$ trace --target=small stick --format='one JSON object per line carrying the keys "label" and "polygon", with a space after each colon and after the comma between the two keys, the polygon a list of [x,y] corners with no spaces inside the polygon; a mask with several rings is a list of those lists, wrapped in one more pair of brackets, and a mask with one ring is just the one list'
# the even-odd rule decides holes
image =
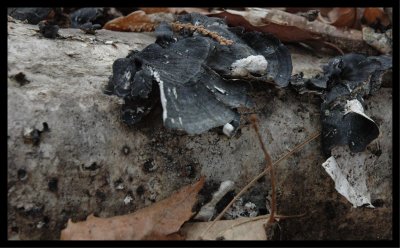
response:
{"label": "small stick", "polygon": [[324,41],[323,43],[333,48],[338,51],[341,55],[345,55],[344,54],[343,50],[339,48],[339,47],[334,44],[330,42]]}
{"label": "small stick", "polygon": [[208,36],[214,39],[220,43],[222,45],[232,45],[233,43],[233,41],[225,38],[221,36],[216,32],[210,31],[207,29],[202,25],[195,25],[188,23],[185,24],[177,22],[174,22],[170,24],[172,28],[175,32],[180,30],[185,29],[189,30],[193,32],[196,31],[200,33],[205,36]]}
{"label": "small stick", "polygon": [[271,207],[271,211],[268,222],[266,223],[273,223],[275,219],[274,217],[276,209],[276,193],[275,178],[275,174],[273,165],[271,157],[268,152],[262,139],[262,137],[259,130],[257,116],[254,114],[250,116],[250,119],[257,135],[262,149],[265,157],[266,164],[266,168],[265,171],[269,169],[270,173],[271,186],[272,190],[272,194],[271,199],[272,197]]}

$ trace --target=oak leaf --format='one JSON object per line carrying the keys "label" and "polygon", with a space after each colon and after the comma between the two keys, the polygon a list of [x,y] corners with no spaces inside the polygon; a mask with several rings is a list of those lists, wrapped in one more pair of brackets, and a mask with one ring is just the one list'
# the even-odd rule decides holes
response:
{"label": "oak leaf", "polygon": [[156,240],[179,239],[183,238],[177,233],[184,222],[191,218],[193,214],[192,209],[197,200],[197,196],[204,184],[205,179],[203,176],[199,181],[192,185],[186,186],[182,188],[171,196],[148,207],[139,210],[131,214],[106,218],[100,218],[89,215],[86,221],[74,223],[69,220],[66,228],[61,231],[61,240]]}

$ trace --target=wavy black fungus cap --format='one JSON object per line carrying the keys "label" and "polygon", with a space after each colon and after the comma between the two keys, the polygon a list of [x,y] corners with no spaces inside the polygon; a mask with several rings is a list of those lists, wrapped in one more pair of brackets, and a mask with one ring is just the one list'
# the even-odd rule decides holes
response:
{"label": "wavy black fungus cap", "polygon": [[178,16],[178,22],[184,24],[191,24],[198,27],[203,26],[208,32],[213,32],[226,39],[233,41],[233,45],[223,45],[213,38],[195,31],[183,29],[174,33],[170,24],[162,23],[156,29],[157,38],[155,43],[148,46],[141,51],[130,55],[126,58],[115,60],[113,67],[113,75],[110,81],[109,86],[117,96],[124,98],[126,103],[123,107],[123,120],[128,124],[133,125],[140,121],[151,109],[155,100],[149,96],[154,94],[154,84],[158,87],[159,96],[163,109],[163,121],[166,128],[183,130],[190,134],[198,134],[213,128],[232,123],[224,129],[229,135],[234,133],[239,115],[235,108],[253,106],[252,100],[247,96],[247,86],[242,80],[260,81],[272,83],[279,87],[286,87],[289,83],[292,68],[291,57],[287,48],[271,35],[254,32],[246,33],[240,28],[229,28],[222,19],[204,16],[196,13]]}
{"label": "wavy black fungus cap", "polygon": [[300,92],[314,91],[319,91],[322,95],[323,102],[321,106],[322,136],[322,146],[324,154],[329,157],[333,147],[341,145],[348,145],[352,152],[360,152],[365,150],[368,145],[379,136],[379,129],[377,125],[371,118],[364,114],[364,101],[363,97],[375,93],[381,87],[383,75],[392,67],[392,57],[387,55],[375,56],[366,56],[362,54],[356,54],[353,53],[333,58],[323,67],[323,74],[310,79],[304,79],[298,75],[292,76],[291,85]]}

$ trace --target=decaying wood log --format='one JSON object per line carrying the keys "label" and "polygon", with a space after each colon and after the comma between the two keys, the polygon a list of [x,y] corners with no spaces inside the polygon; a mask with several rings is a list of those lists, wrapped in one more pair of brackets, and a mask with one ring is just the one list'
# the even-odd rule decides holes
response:
{"label": "decaying wood log", "polygon": [[[169,196],[174,190],[193,182],[201,175],[206,175],[206,182],[234,181],[238,190],[264,169],[263,157],[255,141],[256,137],[250,125],[243,121],[240,135],[230,139],[215,131],[210,131],[200,135],[190,136],[167,130],[162,126],[161,107],[140,126],[130,129],[119,120],[121,100],[104,94],[103,90],[109,79],[115,59],[125,57],[132,50],[141,50],[156,39],[150,33],[125,33],[101,30],[92,36],[77,29],[60,29],[59,33],[61,37],[49,40],[41,36],[36,26],[24,24],[9,18],[8,27],[8,81],[7,85],[8,103],[7,110],[8,182],[8,239],[57,239],[69,217],[75,222],[84,219],[91,213],[104,217],[126,214]],[[282,226],[286,239],[340,239],[387,239],[391,239],[392,207],[391,175],[392,159],[392,109],[391,88],[380,89],[379,94],[366,100],[368,107],[367,114],[378,120],[382,132],[378,138],[367,150],[372,162],[365,166],[373,204],[380,207],[373,209],[354,209],[335,189],[332,181],[321,166],[324,160],[319,142],[314,142],[282,164],[276,169],[277,175],[278,205],[281,213],[290,214],[308,212],[307,221],[292,220]],[[273,161],[320,128],[319,104],[309,95],[300,96],[289,90],[277,90],[270,86],[259,85],[251,94],[257,106],[255,110],[260,117],[260,130]],[[305,76],[311,77],[321,71],[320,66],[330,58],[325,56],[318,58],[306,52],[291,47],[294,73],[304,72]],[[269,182],[261,182],[247,197],[259,208],[265,207],[265,197]],[[327,227],[322,234],[321,226]]]}

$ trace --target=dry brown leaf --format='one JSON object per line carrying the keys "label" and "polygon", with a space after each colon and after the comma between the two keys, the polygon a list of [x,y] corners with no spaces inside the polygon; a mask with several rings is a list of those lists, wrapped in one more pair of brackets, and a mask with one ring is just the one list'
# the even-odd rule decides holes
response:
{"label": "dry brown leaf", "polygon": [[163,12],[164,13],[181,14],[188,13],[192,13],[194,12],[202,14],[208,14],[209,12],[207,8],[192,8],[188,7],[184,8],[185,7],[177,8],[159,8],[153,7],[155,8],[139,8],[142,10],[147,14],[151,14]]}
{"label": "dry brown leaf", "polygon": [[[249,218],[240,218],[232,220],[221,220],[216,222],[202,237],[203,240],[214,240],[218,239],[231,240],[267,240],[267,237],[264,225],[265,225],[269,217],[267,214],[266,216]],[[186,240],[199,240],[204,230],[213,222],[188,222],[183,225],[180,232],[186,236]]]}
{"label": "dry brown leaf", "polygon": [[103,28],[108,30],[119,31],[124,31],[139,32],[146,31],[148,32],[153,31],[156,25],[163,21],[168,22],[174,22],[174,15],[170,13],[164,13],[146,14],[143,10],[138,10],[126,16],[116,18],[106,23]]}
{"label": "dry brown leaf", "polygon": [[363,15],[363,18],[366,24],[370,26],[378,23],[386,27],[391,24],[390,18],[389,17],[382,8],[365,8]]}
{"label": "dry brown leaf", "polygon": [[183,239],[175,232],[178,232],[183,223],[189,219],[193,215],[192,208],[196,202],[198,193],[203,186],[205,180],[203,176],[199,181],[192,185],[186,186],[181,189],[169,197],[148,207],[139,210],[131,214],[106,218],[100,218],[89,215],[86,221],[73,223],[70,219],[66,228],[61,231],[61,240],[154,240]]}
{"label": "dry brown leaf", "polygon": [[357,9],[355,8],[333,8],[328,11],[326,15],[325,15],[321,12],[320,11],[319,20],[321,21],[328,24],[333,25],[337,27],[345,27],[352,28],[355,26],[357,19]]}
{"label": "dry brown leaf", "polygon": [[[257,9],[253,10],[239,11],[234,10],[218,11],[214,13],[207,15],[217,17],[226,18],[226,22],[231,26],[240,26],[244,27],[247,31],[253,31],[266,32],[271,33],[278,37],[281,41],[285,42],[290,41],[302,41],[315,38],[312,33],[306,30],[297,27],[286,22],[283,22],[276,18],[272,18],[270,21],[268,16],[272,13],[271,10],[263,9]],[[305,20],[305,18],[298,16],[300,18]],[[279,12],[287,13],[283,11]],[[275,11],[280,11],[278,10],[272,10]],[[286,14],[293,15],[288,13]]]}
{"label": "dry brown leaf", "polygon": [[316,41],[329,42],[346,51],[353,51],[369,53],[373,53],[373,50],[363,41],[361,31],[353,29],[343,30],[328,24],[318,21],[309,21],[304,17],[286,12],[275,8],[266,9],[256,8],[247,8],[246,11],[237,11],[233,10],[217,11],[207,16],[226,18],[228,25],[233,26],[242,26],[248,31],[255,31],[271,33],[282,41],[285,42],[299,42]]}

